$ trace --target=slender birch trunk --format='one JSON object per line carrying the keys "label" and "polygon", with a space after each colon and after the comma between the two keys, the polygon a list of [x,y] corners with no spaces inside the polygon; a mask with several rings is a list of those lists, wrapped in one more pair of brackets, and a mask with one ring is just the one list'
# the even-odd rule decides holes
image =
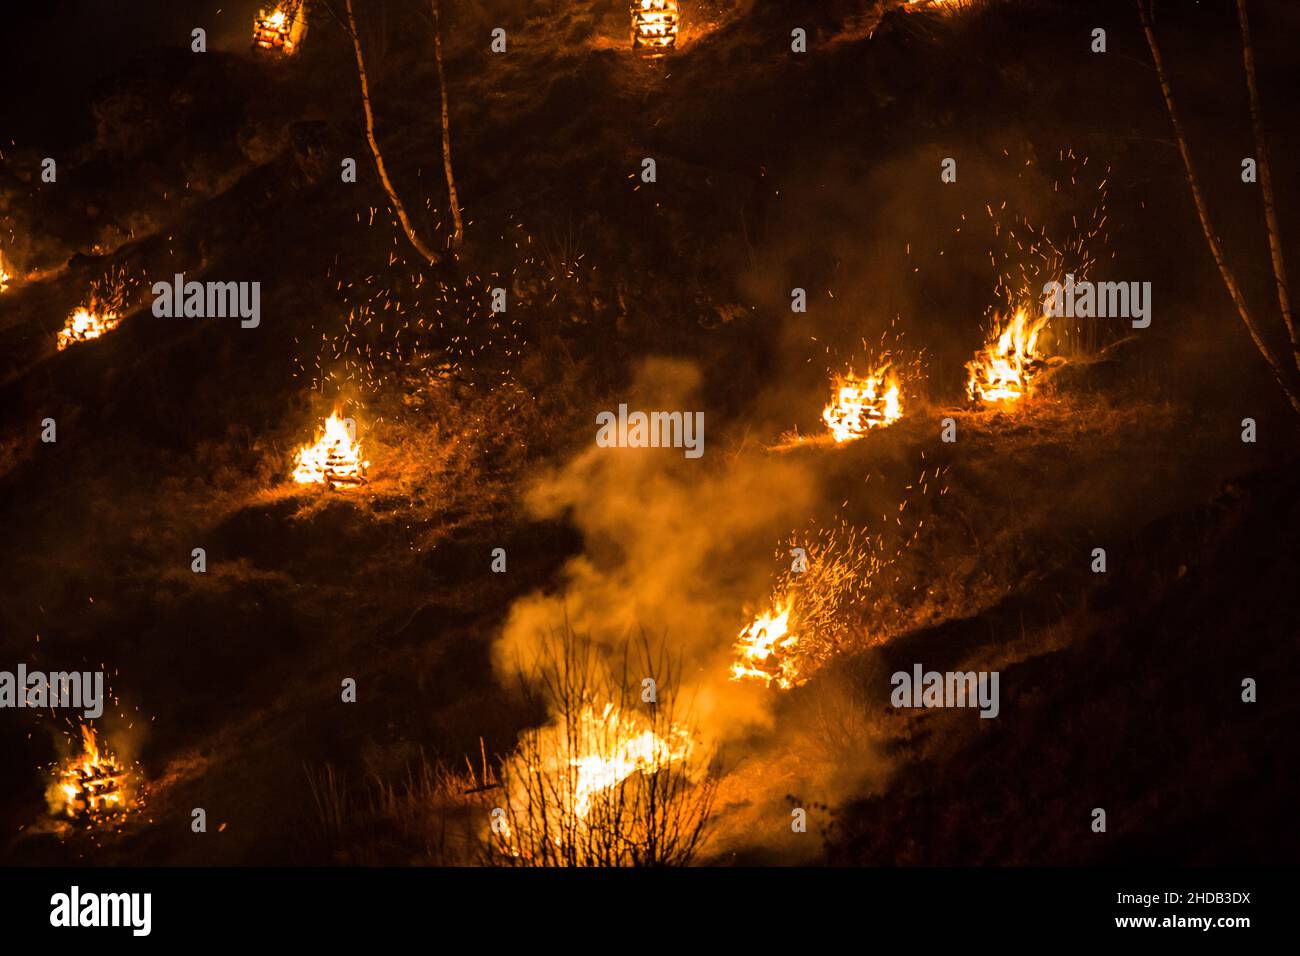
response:
{"label": "slender birch trunk", "polygon": [[432,7],[434,30],[435,56],[441,103],[441,126],[443,162],[453,223],[452,248],[457,248],[462,244],[464,230],[452,168],[449,126],[448,98],[443,67],[439,10],[440,6],[439,0],[432,0]]}
{"label": "slender birch trunk", "polygon": [[1225,259],[1221,245],[1210,222],[1208,211],[1193,164],[1184,130],[1174,102],[1171,88],[1159,47],[1153,31],[1145,0],[1137,0],[1141,24],[1150,49],[1160,85],[1182,159],[1198,216],[1206,239],[1226,287],[1253,342],[1268,364],[1275,378],[1294,410],[1300,415],[1300,402],[1287,380],[1285,370],[1263,337],[1249,309],[1235,277]]}
{"label": "slender birch trunk", "polygon": [[352,0],[346,0],[346,11],[357,64],[368,140],[379,176],[386,192],[397,214],[402,227],[411,245],[430,263],[440,262],[440,255],[428,247],[416,233],[387,172],[375,133],[372,107],[369,95],[367,75],[353,11]]}
{"label": "slender birch trunk", "polygon": [[1293,359],[1300,372],[1300,346],[1290,304],[1271,174],[1263,131],[1260,101],[1256,78],[1253,47],[1244,0],[1238,0],[1237,7],[1242,38],[1244,67],[1250,97],[1251,117],[1256,149],[1260,183],[1272,263],[1281,313],[1293,351]]}

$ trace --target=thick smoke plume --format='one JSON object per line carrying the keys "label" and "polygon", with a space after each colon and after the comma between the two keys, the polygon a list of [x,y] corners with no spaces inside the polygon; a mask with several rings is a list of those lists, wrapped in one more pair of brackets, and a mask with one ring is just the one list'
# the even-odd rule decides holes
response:
{"label": "thick smoke plume", "polygon": [[[679,449],[599,448],[593,443],[561,468],[536,480],[526,500],[531,513],[541,519],[567,514],[586,539],[583,553],[569,562],[555,591],[532,593],[512,606],[498,649],[498,663],[504,670],[534,658],[542,636],[567,622],[576,631],[613,652],[643,631],[680,659],[683,685],[677,692],[692,700],[702,732],[719,740],[767,719],[769,697],[762,688],[729,681],[732,645],[748,611],[767,598],[775,565],[774,549],[794,525],[803,523],[817,494],[817,477],[808,467],[785,458],[728,451],[727,430],[705,411],[705,455],[688,461]],[[694,410],[700,371],[693,363],[651,358],[639,370],[627,400],[630,410]]]}

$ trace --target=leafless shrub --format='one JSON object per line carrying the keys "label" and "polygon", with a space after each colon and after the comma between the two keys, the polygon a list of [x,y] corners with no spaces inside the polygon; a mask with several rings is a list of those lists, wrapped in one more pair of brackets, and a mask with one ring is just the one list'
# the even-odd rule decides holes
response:
{"label": "leafless shrub", "polygon": [[[688,713],[678,712],[673,691],[679,674],[663,652],[654,655],[643,638],[636,667],[630,667],[628,644],[616,671],[596,655],[591,641],[566,628],[544,640],[536,659],[522,674],[525,689],[538,695],[552,717],[545,726],[524,733],[514,754],[499,763],[503,806],[496,808],[486,861],[498,865],[535,866],[678,866],[690,863],[706,837],[717,785],[713,755],[687,730]],[[649,687],[655,688],[652,701],[645,700]]]}
{"label": "leafless shrub", "polygon": [[[678,866],[690,864],[707,837],[718,780],[714,754],[688,730],[690,714],[674,702],[678,671],[663,652],[652,654],[647,640],[640,641],[635,667],[631,666],[629,641],[615,670],[599,658],[591,641],[567,628],[543,641],[538,657],[520,670],[520,686],[527,697],[550,714],[547,724],[524,732],[515,750],[494,762],[482,747],[476,765],[467,759],[462,770],[422,757],[398,780],[371,775],[358,795],[334,767],[305,768],[316,835],[340,859],[353,863],[522,866]],[[654,680],[654,700],[643,700],[644,679]]]}

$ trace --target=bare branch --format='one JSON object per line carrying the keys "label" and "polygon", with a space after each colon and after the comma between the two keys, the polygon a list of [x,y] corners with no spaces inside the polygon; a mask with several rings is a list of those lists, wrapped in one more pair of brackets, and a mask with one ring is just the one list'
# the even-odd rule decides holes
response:
{"label": "bare branch", "polygon": [[1245,0],[1238,0],[1237,5],[1242,39],[1244,67],[1250,98],[1251,119],[1258,160],[1259,178],[1264,206],[1270,253],[1281,313],[1293,351],[1293,360],[1300,371],[1300,347],[1290,305],[1271,175],[1263,131],[1259,93],[1257,87],[1253,48],[1245,4]]}
{"label": "bare branch", "polygon": [[452,248],[457,248],[462,244],[464,230],[452,168],[449,125],[448,97],[443,66],[439,9],[440,5],[439,0],[432,0],[432,7],[436,64],[441,103],[441,125],[443,164],[448,190],[450,208],[454,226],[451,241]]}
{"label": "bare branch", "polygon": [[1181,120],[1177,111],[1161,53],[1152,26],[1145,0],[1136,0],[1142,27],[1151,52],[1160,86],[1175,134],[1198,216],[1206,239],[1226,287],[1253,342],[1270,367],[1275,379],[1296,413],[1300,415],[1300,400],[1288,382],[1285,370],[1265,340],[1246,302],[1234,275],[1227,263],[1219,240],[1210,222],[1208,211],[1195,170]]}
{"label": "bare branch", "polygon": [[402,227],[411,245],[430,263],[440,262],[440,255],[425,244],[416,233],[387,172],[375,133],[373,116],[363,55],[353,12],[352,0],[345,0],[349,31],[354,48],[357,65],[368,140],[379,176],[386,192],[397,214]]}

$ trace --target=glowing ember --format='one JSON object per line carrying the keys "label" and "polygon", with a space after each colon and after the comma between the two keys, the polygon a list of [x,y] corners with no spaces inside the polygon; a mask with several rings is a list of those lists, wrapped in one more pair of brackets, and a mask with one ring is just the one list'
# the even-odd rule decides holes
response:
{"label": "glowing ember", "polygon": [[260,9],[254,21],[253,32],[253,44],[260,49],[278,51],[291,56],[301,41],[305,28],[305,17],[302,13],[300,0],[288,0],[269,11],[264,8]]}
{"label": "glowing ember", "polygon": [[632,7],[632,21],[633,49],[652,56],[661,55],[675,48],[678,29],[678,0],[634,0]]}
{"label": "glowing ember", "polygon": [[57,335],[57,349],[61,351],[73,344],[95,339],[117,328],[121,320],[117,314],[98,305],[92,300],[90,305],[78,308],[67,320],[64,327]]}
{"label": "glowing ember", "polygon": [[789,621],[793,601],[787,600],[775,610],[763,613],[741,631],[734,646],[736,658],[732,665],[732,680],[754,679],[765,681],[770,687],[774,682],[780,689],[787,689],[801,682],[791,653],[799,641],[798,635],[791,632]]}
{"label": "glowing ember", "polygon": [[56,779],[46,795],[53,812],[71,817],[99,821],[127,808],[129,803],[128,792],[132,774],[110,752],[100,750],[94,729],[85,723],[81,725],[83,748],[82,755],[69,758],[56,772]]}
{"label": "glowing ember", "polygon": [[1031,322],[1026,311],[1021,309],[999,330],[995,327],[995,338],[978,352],[974,360],[968,364],[968,392],[971,398],[991,403],[1002,402],[1014,402],[1030,391],[1033,379],[1045,365],[1044,357],[1037,350],[1037,339],[1048,318],[1043,316]]}
{"label": "glowing ember", "polygon": [[331,485],[359,485],[365,482],[365,471],[370,463],[361,457],[361,450],[350,425],[335,410],[326,421],[324,431],[313,444],[302,446],[297,453],[293,480],[300,484],[325,483]]}
{"label": "glowing ember", "polygon": [[836,377],[831,400],[822,413],[822,418],[838,444],[861,437],[871,428],[888,426],[902,417],[898,382],[890,371],[890,364],[885,364],[872,373],[862,377],[857,376],[851,372]]}

